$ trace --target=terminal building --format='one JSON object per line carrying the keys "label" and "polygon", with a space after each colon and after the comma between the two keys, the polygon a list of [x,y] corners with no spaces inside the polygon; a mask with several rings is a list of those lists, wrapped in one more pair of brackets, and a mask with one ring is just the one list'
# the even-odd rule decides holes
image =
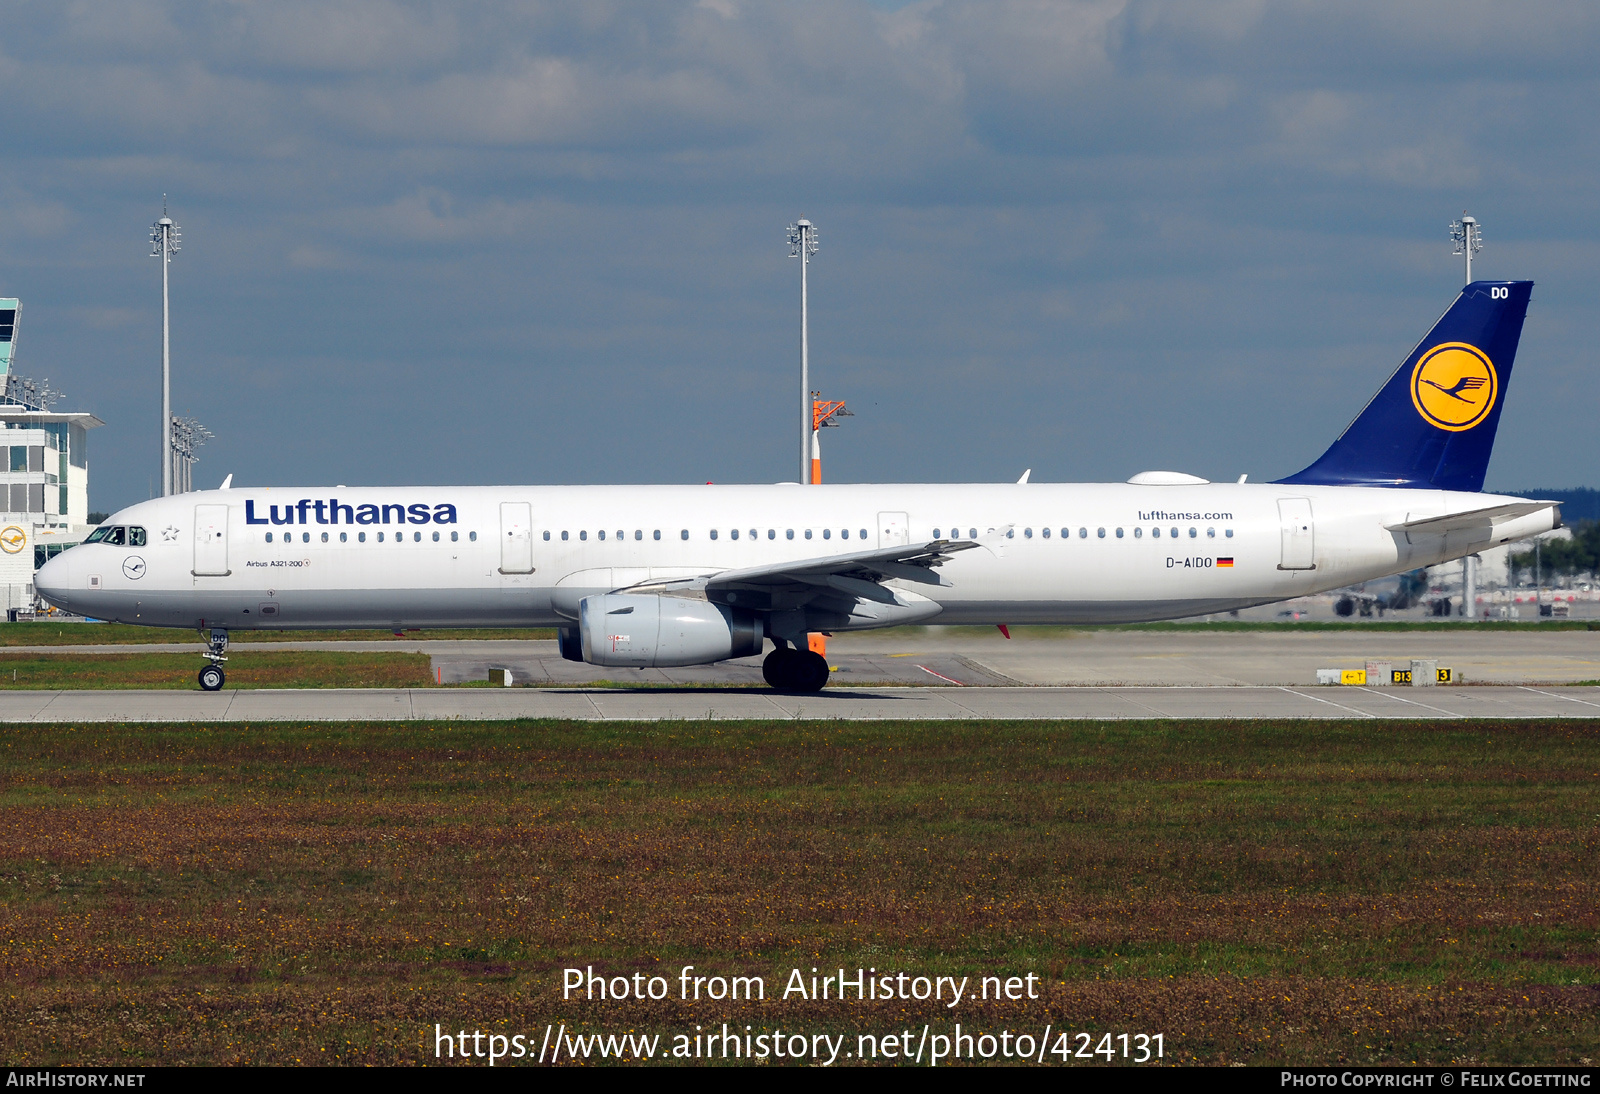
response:
{"label": "terminal building", "polygon": [[5,429],[0,435],[0,594],[10,619],[35,609],[33,574],[50,557],[88,535],[88,431],[105,424],[91,413],[51,410],[54,395],[43,386],[17,376],[12,368],[21,306],[16,298],[0,298],[0,423]]}

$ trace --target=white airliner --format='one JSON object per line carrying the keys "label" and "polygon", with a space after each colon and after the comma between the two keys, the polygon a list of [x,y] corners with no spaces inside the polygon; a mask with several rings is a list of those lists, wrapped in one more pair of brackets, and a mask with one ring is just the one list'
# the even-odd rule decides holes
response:
{"label": "white airliner", "polygon": [[1561,526],[1556,503],[1480,493],[1533,283],[1479,281],[1468,286],[1341,437],[1310,468],[1277,482],[1217,484],[1174,472],[1146,472],[1120,484],[845,485],[235,489],[189,493],[141,503],[117,512],[82,544],[48,561],[35,578],[40,596],[63,609],[126,623],[197,628],[209,639],[200,686],[221,689],[230,629],[556,626],[563,656],[606,666],[680,667],[769,652],[763,674],[774,688],[810,692],[827,683],[828,663],[806,647],[808,634],[912,624],[1001,624],[1119,622],[1184,617],[1282,600],[1436,563]]}

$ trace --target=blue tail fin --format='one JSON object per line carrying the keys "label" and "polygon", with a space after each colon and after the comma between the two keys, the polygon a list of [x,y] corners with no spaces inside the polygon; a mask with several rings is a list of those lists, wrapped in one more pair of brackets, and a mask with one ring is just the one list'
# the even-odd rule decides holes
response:
{"label": "blue tail fin", "polygon": [[1479,492],[1483,483],[1533,284],[1529,281],[1478,281],[1470,283],[1374,398],[1321,457],[1302,472],[1278,481],[1285,484],[1393,486]]}

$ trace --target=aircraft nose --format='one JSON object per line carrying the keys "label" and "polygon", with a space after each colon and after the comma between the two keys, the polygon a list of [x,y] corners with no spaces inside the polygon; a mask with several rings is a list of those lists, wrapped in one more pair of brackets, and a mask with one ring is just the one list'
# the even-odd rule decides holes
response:
{"label": "aircraft nose", "polygon": [[71,599],[73,563],[69,557],[72,552],[66,551],[50,559],[34,574],[34,587],[39,596],[51,604],[64,609],[69,608]]}

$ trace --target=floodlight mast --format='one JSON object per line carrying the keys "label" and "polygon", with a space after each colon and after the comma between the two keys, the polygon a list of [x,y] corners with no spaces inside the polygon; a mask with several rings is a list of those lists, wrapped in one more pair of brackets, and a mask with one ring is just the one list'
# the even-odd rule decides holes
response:
{"label": "floodlight mast", "polygon": [[799,462],[798,482],[805,485],[810,479],[810,444],[813,430],[811,396],[809,384],[807,273],[809,262],[818,249],[816,228],[811,222],[802,218],[789,227],[787,236],[790,247],[790,256],[801,259],[801,366],[800,389],[801,400]]}
{"label": "floodlight mast", "polygon": [[164,194],[162,215],[151,228],[150,240],[152,245],[151,256],[160,258],[162,263],[162,421],[161,452],[162,496],[173,494],[173,442],[170,388],[169,267],[171,256],[179,251],[180,231],[167,213],[166,198]]}
{"label": "floodlight mast", "polygon": [[[1483,247],[1480,224],[1464,210],[1461,219],[1450,224],[1453,254],[1464,257],[1464,284],[1472,283],[1472,259]],[[1469,621],[1476,621],[1476,555],[1468,555],[1463,558],[1463,597],[1462,616]]]}
{"label": "floodlight mast", "polygon": [[1465,280],[1463,284],[1470,284],[1472,280],[1472,257],[1482,249],[1481,225],[1464,211],[1461,219],[1450,224],[1453,254],[1464,257]]}

